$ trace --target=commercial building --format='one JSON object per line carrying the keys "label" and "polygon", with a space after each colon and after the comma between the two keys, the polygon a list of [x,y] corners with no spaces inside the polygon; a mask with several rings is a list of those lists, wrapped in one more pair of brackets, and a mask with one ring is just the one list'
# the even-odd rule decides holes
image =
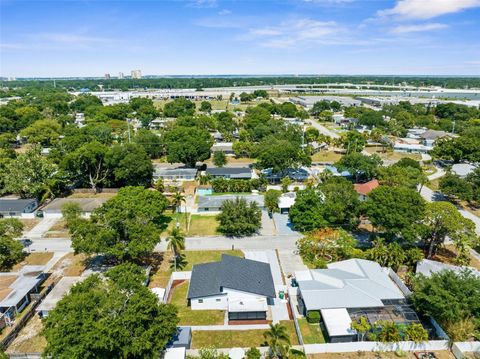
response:
{"label": "commercial building", "polygon": [[267,320],[268,304],[272,304],[275,297],[275,288],[271,271],[270,264],[223,254],[220,262],[216,262],[194,265],[188,291],[187,298],[192,310],[227,310],[229,320]]}
{"label": "commercial building", "polygon": [[134,79],[141,79],[142,77],[142,75],[141,70],[132,70],[131,73],[131,78]]}

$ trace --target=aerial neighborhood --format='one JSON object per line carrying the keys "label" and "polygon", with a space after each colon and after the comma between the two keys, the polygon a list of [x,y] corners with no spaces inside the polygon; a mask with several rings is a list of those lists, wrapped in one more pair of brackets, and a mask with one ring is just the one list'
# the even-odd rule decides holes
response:
{"label": "aerial neighborhood", "polygon": [[476,358],[480,349],[480,94],[478,78],[464,79],[463,85],[448,77],[426,85],[414,76],[388,86],[382,77],[336,79],[297,77],[294,84],[284,78],[137,78],[133,88],[129,78],[4,81],[0,94],[0,336],[5,358],[248,358]]}

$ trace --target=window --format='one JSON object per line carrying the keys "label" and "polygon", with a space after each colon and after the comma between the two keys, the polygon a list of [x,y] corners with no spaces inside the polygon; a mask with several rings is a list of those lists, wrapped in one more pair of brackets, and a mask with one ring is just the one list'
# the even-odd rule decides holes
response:
{"label": "window", "polygon": [[203,303],[203,299],[198,299],[198,303],[201,303],[199,304]]}
{"label": "window", "polygon": [[216,302],[220,302],[221,300],[222,299],[218,298],[217,297]]}

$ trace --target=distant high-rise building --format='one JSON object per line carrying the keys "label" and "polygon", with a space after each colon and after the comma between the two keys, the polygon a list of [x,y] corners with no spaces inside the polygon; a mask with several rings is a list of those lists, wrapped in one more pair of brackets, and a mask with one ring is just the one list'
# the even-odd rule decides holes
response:
{"label": "distant high-rise building", "polygon": [[110,79],[111,77],[109,73],[107,73],[104,75],[105,79]]}
{"label": "distant high-rise building", "polygon": [[118,78],[121,79],[125,78],[124,77],[124,73],[123,72],[119,72],[118,74]]}
{"label": "distant high-rise building", "polygon": [[131,73],[131,78],[134,79],[141,79],[142,77],[141,70],[132,70]]}

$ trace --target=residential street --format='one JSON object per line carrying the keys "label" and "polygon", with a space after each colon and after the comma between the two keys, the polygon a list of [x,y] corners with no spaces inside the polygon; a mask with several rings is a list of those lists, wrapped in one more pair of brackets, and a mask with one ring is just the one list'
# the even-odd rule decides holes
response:
{"label": "residential street", "polygon": [[320,124],[316,121],[315,120],[306,121],[306,122],[315,128],[322,134],[329,137],[335,138],[339,138],[340,136],[336,133],[330,130],[324,126]]}

